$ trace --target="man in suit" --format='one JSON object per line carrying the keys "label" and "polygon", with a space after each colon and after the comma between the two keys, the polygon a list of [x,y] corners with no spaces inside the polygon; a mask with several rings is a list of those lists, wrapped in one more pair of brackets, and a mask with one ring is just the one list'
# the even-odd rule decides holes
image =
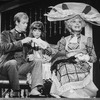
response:
{"label": "man in suit", "polygon": [[[24,62],[23,55],[22,56],[23,50],[23,46],[26,42],[27,43],[31,42],[31,38],[30,37],[26,37],[26,34],[25,34],[29,19],[27,14],[23,12],[20,12],[18,13],[14,16],[15,26],[16,27],[11,30],[7,30],[2,32],[1,35],[1,41],[0,48],[1,52],[0,65],[0,75],[4,76],[5,77],[9,80],[10,85],[13,91],[13,97],[18,97],[19,95],[20,89],[19,82],[18,67],[20,65]],[[18,59],[19,58],[21,59]]]}

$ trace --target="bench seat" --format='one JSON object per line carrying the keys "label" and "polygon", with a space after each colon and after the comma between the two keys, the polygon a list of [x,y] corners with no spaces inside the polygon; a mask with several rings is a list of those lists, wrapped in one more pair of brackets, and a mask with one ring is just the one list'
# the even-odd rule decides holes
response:
{"label": "bench seat", "polygon": [[[10,95],[11,90],[9,82],[9,80],[5,77],[1,75],[0,76],[0,97],[6,97],[7,94],[8,96],[8,92]],[[29,95],[29,93],[28,93],[30,90],[30,88],[28,84],[27,83],[26,77],[22,76],[19,77],[19,82],[21,90],[21,97],[25,97]],[[26,92],[27,92],[27,93],[26,94]]]}

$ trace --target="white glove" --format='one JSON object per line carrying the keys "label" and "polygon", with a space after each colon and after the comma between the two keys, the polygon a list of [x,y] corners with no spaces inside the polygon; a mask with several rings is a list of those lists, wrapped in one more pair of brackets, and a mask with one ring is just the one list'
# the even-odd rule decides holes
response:
{"label": "white glove", "polygon": [[89,55],[80,53],[80,54],[75,55],[75,56],[78,60],[89,61],[90,57]]}

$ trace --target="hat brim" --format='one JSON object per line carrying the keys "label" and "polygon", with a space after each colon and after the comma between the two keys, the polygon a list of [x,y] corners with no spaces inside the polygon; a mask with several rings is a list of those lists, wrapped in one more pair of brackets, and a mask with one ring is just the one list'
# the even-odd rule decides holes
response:
{"label": "hat brim", "polygon": [[44,14],[47,16],[48,21],[59,21],[66,20],[72,18],[77,15],[79,15],[86,21],[91,23],[92,24],[100,26],[100,13],[93,7],[87,4],[83,3],[68,2],[64,2],[64,3],[59,4],[53,7],[50,8],[52,8],[48,14]]}

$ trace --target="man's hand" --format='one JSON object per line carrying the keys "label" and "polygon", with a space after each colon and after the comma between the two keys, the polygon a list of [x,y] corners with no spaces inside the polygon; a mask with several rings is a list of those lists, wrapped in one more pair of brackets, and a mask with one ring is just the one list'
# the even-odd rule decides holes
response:
{"label": "man's hand", "polygon": [[24,38],[22,41],[21,39],[22,44],[28,43],[32,41],[32,38],[31,37],[28,37]]}

